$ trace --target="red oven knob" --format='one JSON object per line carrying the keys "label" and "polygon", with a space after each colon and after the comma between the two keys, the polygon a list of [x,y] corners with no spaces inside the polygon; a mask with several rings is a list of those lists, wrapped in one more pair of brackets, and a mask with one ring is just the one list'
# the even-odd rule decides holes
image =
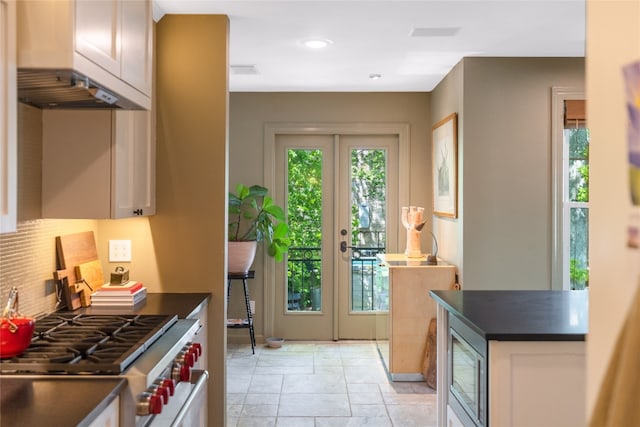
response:
{"label": "red oven knob", "polygon": [[198,357],[202,356],[202,347],[200,343],[193,343],[191,347],[196,351],[197,351],[197,355]]}
{"label": "red oven knob", "polygon": [[178,363],[174,363],[172,370],[172,378],[177,382],[188,382],[190,379],[191,369],[189,366]]}
{"label": "red oven knob", "polygon": [[170,396],[173,396],[175,391],[175,382],[173,379],[167,378],[159,378],[153,383],[155,384],[163,387],[167,389]]}
{"label": "red oven knob", "polygon": [[197,361],[198,357],[202,356],[202,347],[200,343],[196,343],[188,342],[187,344],[189,347],[193,352],[195,356],[195,360]]}
{"label": "red oven knob", "polygon": [[148,392],[142,392],[138,397],[136,408],[136,414],[140,416],[144,416],[154,414],[160,414],[162,411],[162,398],[155,394]]}
{"label": "red oven knob", "polygon": [[175,362],[188,366],[190,368],[194,366],[194,361],[193,356],[189,350],[189,349],[185,347],[180,352],[177,357],[176,356]]}
{"label": "red oven knob", "polygon": [[162,402],[164,405],[168,404],[169,396],[169,392],[167,388],[161,385],[157,384],[151,384],[153,385],[149,386],[148,391],[152,393],[153,394],[160,396],[162,398]]}
{"label": "red oven knob", "polygon": [[199,357],[197,350],[192,346],[191,345],[188,349],[188,352],[191,356],[194,362],[194,365],[198,360],[198,355]]}

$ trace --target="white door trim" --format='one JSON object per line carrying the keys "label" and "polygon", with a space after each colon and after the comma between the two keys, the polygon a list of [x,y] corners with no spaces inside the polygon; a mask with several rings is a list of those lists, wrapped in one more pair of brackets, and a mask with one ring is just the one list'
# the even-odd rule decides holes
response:
{"label": "white door trim", "polygon": [[[281,123],[265,123],[263,136],[264,148],[264,174],[263,178],[264,186],[274,191],[275,185],[275,156],[276,136],[283,134],[313,134],[336,135],[397,135],[399,144],[398,162],[399,166],[398,188],[397,189],[399,206],[407,206],[409,202],[410,152],[410,128],[408,123],[339,123],[283,122]],[[264,323],[264,336],[272,336],[274,331],[275,283],[275,261],[264,253],[264,260]],[[400,220],[398,222],[398,237],[403,229]],[[337,339],[337,324],[334,323],[334,339]]]}
{"label": "white door trim", "polygon": [[563,156],[564,144],[564,100],[581,100],[586,99],[584,89],[563,87],[552,87],[552,103],[551,107],[552,117],[551,123],[552,131],[551,145],[552,169],[552,209],[551,286],[551,290],[566,290],[570,289],[568,270],[568,230],[565,224],[563,205],[565,197],[564,178],[564,160]]}

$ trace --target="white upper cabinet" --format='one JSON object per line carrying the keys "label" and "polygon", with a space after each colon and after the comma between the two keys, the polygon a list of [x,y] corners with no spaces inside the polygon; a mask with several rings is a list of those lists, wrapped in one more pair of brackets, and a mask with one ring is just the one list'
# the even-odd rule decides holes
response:
{"label": "white upper cabinet", "polygon": [[155,214],[155,142],[152,115],[149,111],[61,110],[43,110],[43,157],[42,218],[79,218],[92,219],[121,218]]}
{"label": "white upper cabinet", "polygon": [[151,109],[153,37],[152,5],[150,0],[19,0],[17,9],[18,19],[18,68],[32,70],[74,70],[100,85],[129,100],[146,110]]}
{"label": "white upper cabinet", "polygon": [[76,0],[75,7],[75,50],[116,76],[121,76],[122,19],[121,0],[104,0],[94,1]]}
{"label": "white upper cabinet", "polygon": [[16,231],[17,219],[17,102],[16,79],[16,12],[14,0],[0,0],[0,94],[0,145],[0,233],[12,232]]}
{"label": "white upper cabinet", "polygon": [[115,142],[113,146],[112,179],[112,218],[119,218],[144,215],[151,215],[155,213],[155,147],[153,125],[150,113],[144,112],[114,111],[114,122]]}
{"label": "white upper cabinet", "polygon": [[122,6],[122,54],[121,78],[147,95],[151,96],[152,82],[153,27],[151,2],[143,1],[123,1]]}

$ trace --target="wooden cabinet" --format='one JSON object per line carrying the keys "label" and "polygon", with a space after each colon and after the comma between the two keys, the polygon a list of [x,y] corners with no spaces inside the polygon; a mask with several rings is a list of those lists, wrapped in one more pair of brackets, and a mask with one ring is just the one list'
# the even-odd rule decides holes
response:
{"label": "wooden cabinet", "polygon": [[0,233],[12,232],[16,231],[17,219],[17,102],[16,79],[16,9],[14,0],[0,0],[0,92],[3,96],[0,96]]}
{"label": "wooden cabinet", "polygon": [[429,290],[446,290],[455,288],[455,266],[449,265],[427,266],[426,259],[407,260],[403,254],[386,254],[379,256],[387,266],[389,279],[389,310],[386,329],[388,333],[388,343],[376,334],[379,348],[391,379],[399,381],[423,381],[423,365],[429,324],[431,320],[436,317],[436,304],[429,295]]}
{"label": "wooden cabinet", "polygon": [[146,111],[107,111],[87,110],[81,111],[43,110],[43,163],[42,214],[44,218],[120,218],[144,215],[155,214],[155,136],[151,113]]}
{"label": "wooden cabinet", "polygon": [[72,69],[87,76],[110,90],[123,96],[145,109],[151,109],[153,46],[153,25],[151,0],[132,1],[124,0],[32,0],[18,2],[18,64],[21,69]]}

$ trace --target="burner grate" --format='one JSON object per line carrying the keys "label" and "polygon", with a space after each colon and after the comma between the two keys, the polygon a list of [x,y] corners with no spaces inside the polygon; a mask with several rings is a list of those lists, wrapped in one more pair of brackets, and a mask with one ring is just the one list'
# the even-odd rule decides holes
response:
{"label": "burner grate", "polygon": [[89,315],[66,313],[54,313],[37,320],[31,344],[22,354],[12,358],[0,360],[0,372],[6,373],[121,374],[143,352],[177,321],[177,316],[140,315]]}

